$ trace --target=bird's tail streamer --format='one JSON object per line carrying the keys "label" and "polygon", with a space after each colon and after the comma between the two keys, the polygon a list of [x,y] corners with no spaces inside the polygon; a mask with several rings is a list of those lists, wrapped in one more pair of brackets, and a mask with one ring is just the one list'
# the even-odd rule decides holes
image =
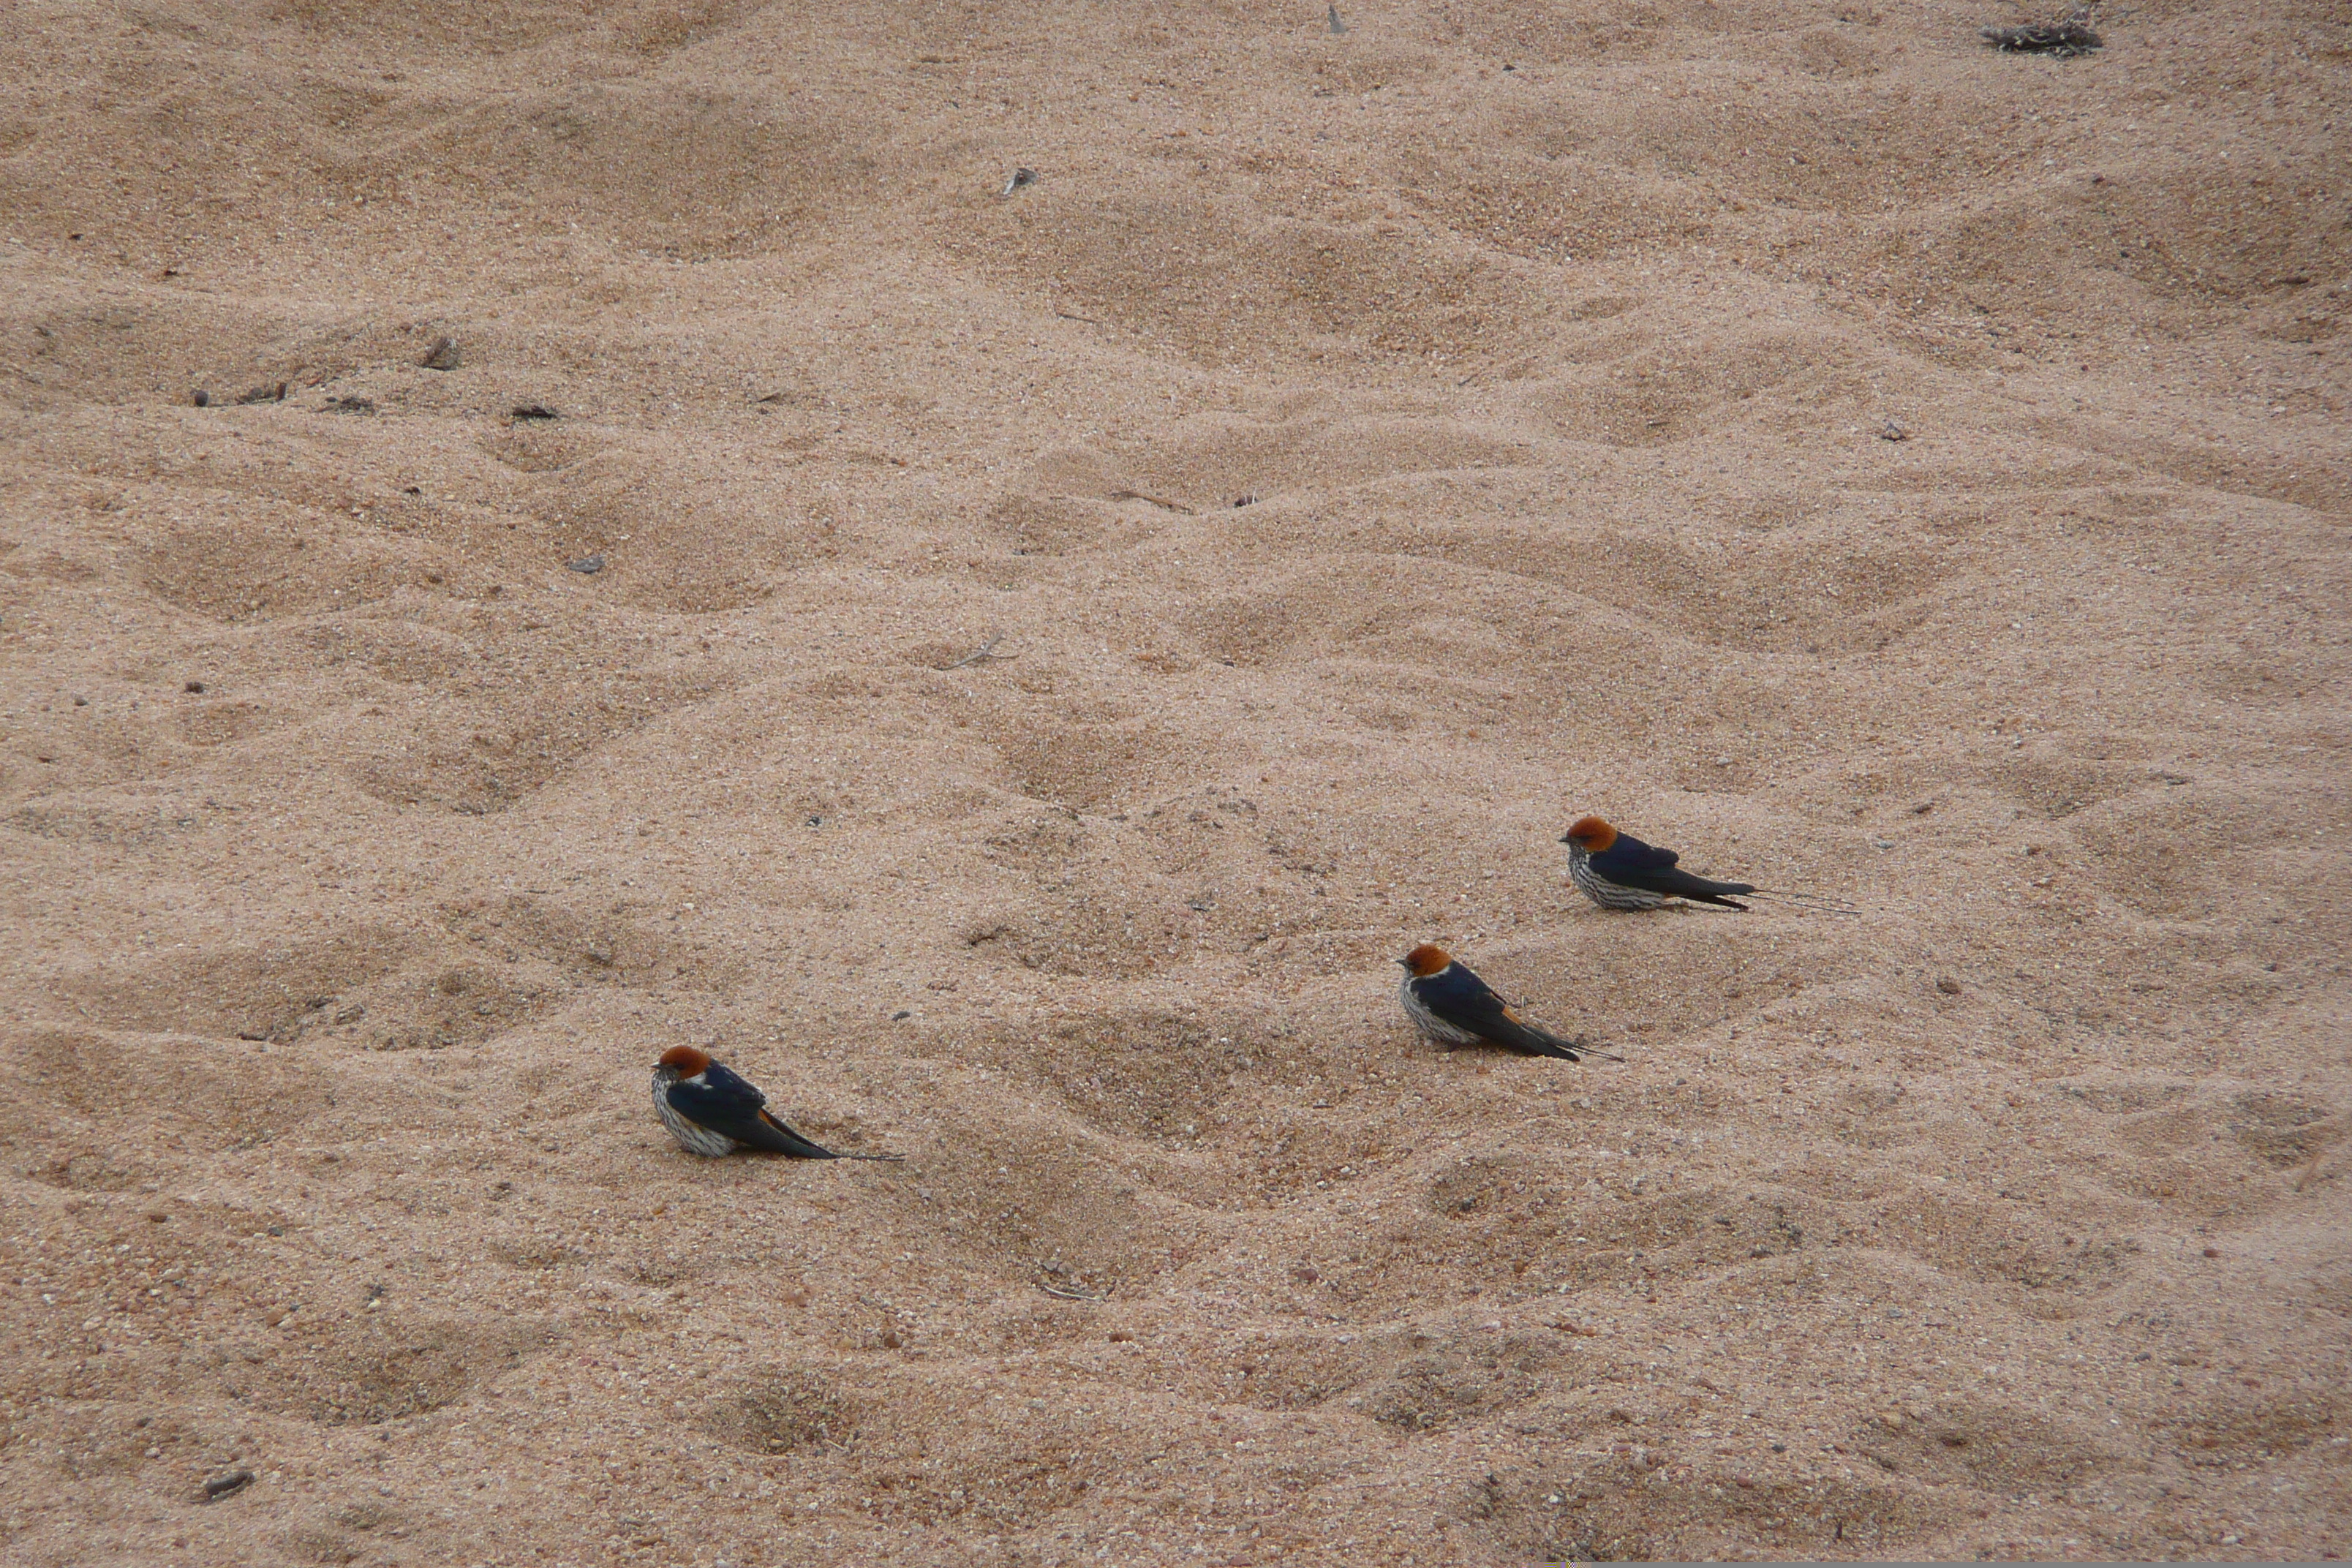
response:
{"label": "bird's tail streamer", "polygon": [[1863,907],[1849,901],[1822,895],[1754,888],[1741,896],[1775,900],[1790,905],[1793,912],[1846,916],[1858,916],[1864,912]]}
{"label": "bird's tail streamer", "polygon": [[1580,1056],[1592,1056],[1622,1065],[1626,1058],[1589,1044],[1584,1037],[1579,1036],[1572,1038],[1563,1038],[1547,1034],[1544,1038]]}

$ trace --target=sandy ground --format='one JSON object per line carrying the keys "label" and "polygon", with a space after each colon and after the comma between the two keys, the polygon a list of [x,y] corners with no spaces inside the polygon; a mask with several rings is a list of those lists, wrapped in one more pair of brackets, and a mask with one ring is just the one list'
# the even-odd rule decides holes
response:
{"label": "sandy ground", "polygon": [[[2141,5],[2084,59],[1997,55],[1974,34],[2018,11],[1869,0],[1598,5],[1245,5],[31,0],[11,7],[0,114],[0,1557],[11,1563],[1518,1563],[1570,1557],[2315,1557],[2352,1542],[2352,1045],[2347,1036],[2347,310],[2352,281],[2352,26],[2329,4]],[[1592,810],[1717,873],[1851,898],[1864,915],[1602,914],[1565,886],[1561,829]],[[813,1136],[903,1165],[702,1162],[674,1148],[646,1102],[653,1058],[680,1042],[709,1046]],[[1607,1041],[1624,1066],[1439,1053],[1411,1037],[1390,960],[1442,938],[1540,1020]]]}

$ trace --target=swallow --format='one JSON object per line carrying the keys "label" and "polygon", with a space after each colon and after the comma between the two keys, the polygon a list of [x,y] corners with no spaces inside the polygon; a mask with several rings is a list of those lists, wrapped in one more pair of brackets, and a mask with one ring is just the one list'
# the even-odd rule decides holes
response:
{"label": "swallow", "polygon": [[1519,1054],[1580,1061],[1586,1053],[1614,1061],[1622,1059],[1588,1046],[1581,1037],[1567,1040],[1524,1020],[1474,972],[1434,943],[1422,943],[1396,962],[1407,971],[1398,994],[1405,1012],[1424,1036],[1447,1047],[1482,1044],[1500,1046]]}
{"label": "swallow", "polygon": [[1836,900],[1760,889],[1751,883],[1711,880],[1679,868],[1677,852],[1652,846],[1621,832],[1595,815],[1579,817],[1560,841],[1570,847],[1570,876],[1574,885],[1601,908],[1617,910],[1653,910],[1677,900],[1746,911],[1748,906],[1737,900],[1743,897],[1784,900],[1822,913],[1859,913],[1853,906]]}
{"label": "swallow", "polygon": [[740,1148],[803,1159],[899,1160],[903,1155],[838,1154],[809,1141],[769,1113],[761,1091],[698,1048],[680,1045],[664,1052],[652,1074],[652,1100],[662,1122],[687,1152],[708,1157],[723,1156]]}

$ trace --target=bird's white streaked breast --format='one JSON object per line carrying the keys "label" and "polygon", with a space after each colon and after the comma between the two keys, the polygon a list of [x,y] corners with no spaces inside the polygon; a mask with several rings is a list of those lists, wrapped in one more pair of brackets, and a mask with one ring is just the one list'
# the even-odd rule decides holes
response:
{"label": "bird's white streaked breast", "polygon": [[652,1098],[660,1120],[679,1144],[688,1152],[706,1157],[719,1157],[730,1153],[737,1147],[734,1140],[692,1121],[677,1111],[669,1102],[667,1090],[675,1080],[674,1074],[663,1072],[656,1074],[652,1088]]}
{"label": "bird's white streaked breast", "polygon": [[1464,1045],[1478,1043],[1478,1037],[1447,1023],[1425,1005],[1415,993],[1413,977],[1408,975],[1400,987],[1400,1000],[1408,1016],[1425,1036],[1443,1044]]}
{"label": "bird's white streaked breast", "polygon": [[1603,908],[1616,910],[1649,910],[1660,908],[1667,901],[1664,896],[1643,889],[1628,888],[1606,880],[1592,868],[1591,853],[1579,846],[1570,845],[1570,876],[1574,884],[1594,902]]}

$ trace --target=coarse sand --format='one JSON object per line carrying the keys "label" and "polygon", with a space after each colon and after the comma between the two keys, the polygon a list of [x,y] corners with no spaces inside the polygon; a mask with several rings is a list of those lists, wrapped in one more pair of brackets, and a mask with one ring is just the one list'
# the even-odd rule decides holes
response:
{"label": "coarse sand", "polygon": [[[2039,14],[1926,0],[1033,5],[715,0],[26,0],[9,8],[0,103],[0,1561],[14,1564],[1516,1564],[1586,1558],[2323,1557],[2352,1542],[2352,1043],[2347,912],[2352,27],[2340,4],[2156,1],[2092,17],[2105,47],[2072,58],[1995,51],[1978,30]],[[1602,912],[1566,884],[1562,829],[1591,811],[1721,876],[1852,900],[1863,913]],[[647,1104],[656,1056],[707,1047],[813,1139],[903,1164],[695,1159]],[[1394,957],[1442,940],[1536,1019],[1626,1057],[1579,1065],[1424,1045],[1397,1006]]]}

